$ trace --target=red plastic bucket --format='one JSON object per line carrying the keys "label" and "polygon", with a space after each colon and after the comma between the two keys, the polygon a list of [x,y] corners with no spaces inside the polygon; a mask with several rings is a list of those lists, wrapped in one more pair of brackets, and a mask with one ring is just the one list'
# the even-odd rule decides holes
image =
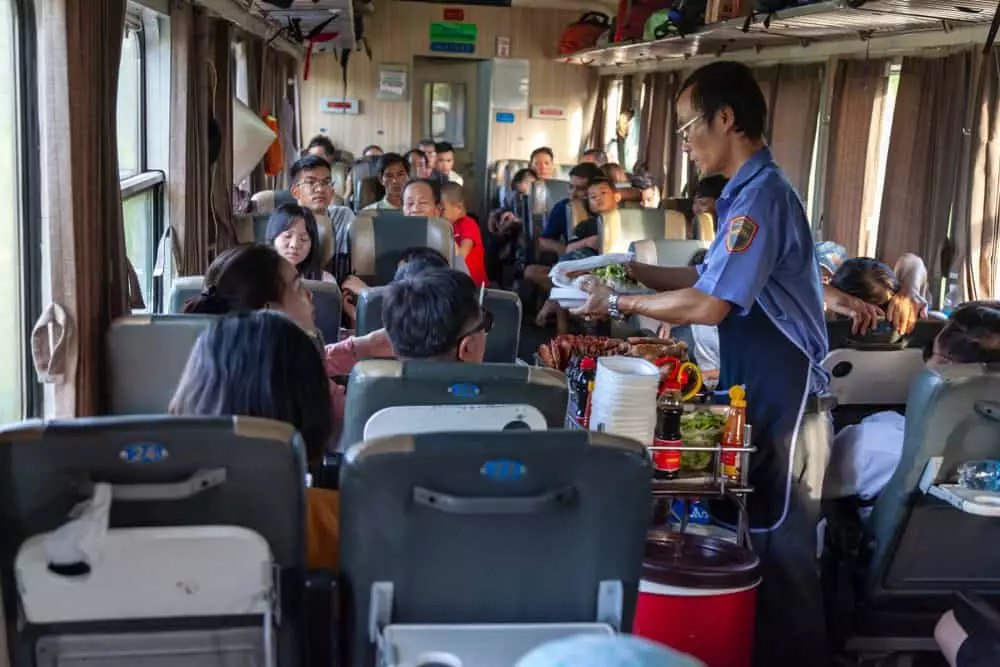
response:
{"label": "red plastic bucket", "polygon": [[727,541],[687,534],[655,531],[649,534],[632,633],[701,659],[708,667],[750,667],[752,660],[755,619],[756,590],[760,582],[758,557],[750,551]]}

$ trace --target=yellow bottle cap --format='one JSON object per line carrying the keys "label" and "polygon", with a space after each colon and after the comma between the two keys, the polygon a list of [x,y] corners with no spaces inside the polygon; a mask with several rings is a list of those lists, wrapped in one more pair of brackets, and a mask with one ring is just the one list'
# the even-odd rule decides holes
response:
{"label": "yellow bottle cap", "polygon": [[730,405],[733,407],[742,408],[746,408],[745,391],[741,385],[734,385],[729,389]]}

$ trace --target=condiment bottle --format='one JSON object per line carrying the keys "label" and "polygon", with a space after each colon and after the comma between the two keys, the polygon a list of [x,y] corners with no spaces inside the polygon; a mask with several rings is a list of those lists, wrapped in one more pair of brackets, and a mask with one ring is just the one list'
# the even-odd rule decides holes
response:
{"label": "condiment bottle", "polygon": [[682,442],[680,426],[683,410],[680,398],[680,386],[676,380],[668,380],[659,401],[657,412],[657,419],[654,446],[659,447],[670,447],[671,449],[653,451],[654,476],[658,479],[674,479],[678,477],[681,466],[681,450]]}
{"label": "condiment bottle", "polygon": [[722,473],[727,481],[736,482],[740,480],[740,472],[741,453],[737,451],[727,451],[727,449],[740,448],[744,447],[744,436],[746,417],[746,408],[745,391],[741,385],[733,385],[729,391],[730,404],[728,409],[727,418],[721,444]]}
{"label": "condiment bottle", "polygon": [[573,397],[571,412],[571,417],[581,426],[586,426],[586,413],[593,381],[596,375],[596,360],[592,357],[583,357],[579,362],[579,367],[570,379],[571,389]]}

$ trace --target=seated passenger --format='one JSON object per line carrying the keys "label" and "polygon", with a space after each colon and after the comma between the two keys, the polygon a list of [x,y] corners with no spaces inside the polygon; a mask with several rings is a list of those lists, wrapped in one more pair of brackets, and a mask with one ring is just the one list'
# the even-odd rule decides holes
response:
{"label": "seated passenger", "polygon": [[587,189],[587,208],[591,215],[585,220],[575,226],[567,242],[565,254],[558,261],[569,261],[596,256],[600,254],[600,226],[599,217],[617,210],[619,204],[621,200],[621,194],[609,178],[601,177],[590,180]]}
{"label": "seated passenger", "polygon": [[[360,358],[391,356],[391,345],[384,330],[360,337],[352,337],[340,342],[323,347],[316,331],[311,293],[303,286],[296,268],[281,257],[273,247],[260,244],[247,244],[228,249],[218,255],[205,274],[203,293],[186,301],[182,310],[186,313],[223,315],[266,309],[283,312],[314,338],[323,351],[323,358],[328,376],[346,375]],[[334,384],[331,388],[335,424],[334,431],[338,434],[343,414],[344,400],[344,388]]]}
{"label": "seated passenger", "polygon": [[437,155],[436,142],[431,139],[424,139],[417,143],[417,148],[423,152],[427,159],[429,169],[433,172],[437,172]]}
{"label": "seated passenger", "polygon": [[514,282],[525,265],[523,249],[519,243],[519,238],[523,230],[521,216],[525,210],[521,202],[529,195],[534,184],[538,179],[537,175],[530,167],[517,171],[512,179],[510,189],[503,198],[500,208],[491,211],[487,224],[488,236],[486,243],[489,249],[487,256],[487,275],[498,281],[502,288]]}
{"label": "seated passenger", "polygon": [[326,216],[330,217],[333,234],[332,245],[333,253],[329,267],[330,271],[337,282],[342,282],[351,272],[350,230],[356,217],[350,207],[334,204],[330,164],[321,157],[311,155],[295,161],[290,170],[291,192],[301,206],[308,209],[318,216]]}
{"label": "seated passenger", "polygon": [[957,605],[955,609],[950,610],[939,619],[934,631],[934,637],[949,667],[990,667],[1000,664],[1000,640],[988,619],[979,617],[975,611],[965,605]]}
{"label": "seated passenger", "polygon": [[712,176],[700,180],[695,188],[694,194],[692,200],[692,212],[693,216],[698,216],[704,213],[710,214],[715,222],[714,225],[716,233],[718,233],[718,221],[716,207],[716,202],[721,196],[724,188],[729,180],[722,176]]}
{"label": "seated passenger", "polygon": [[[415,247],[404,250],[397,264],[397,269],[393,280],[397,280],[430,269],[445,269],[450,268],[448,261],[441,253],[434,249],[427,247]],[[370,288],[363,280],[355,276],[351,276],[342,287],[345,300],[344,308],[352,323],[356,320],[356,308],[357,298],[363,290]]]}
{"label": "seated passenger", "polygon": [[407,165],[409,175],[411,179],[428,179],[436,174],[429,166],[427,157],[420,149],[412,149],[404,155]]}
{"label": "seated passenger", "polygon": [[320,246],[318,230],[314,216],[310,210],[296,204],[284,204],[271,214],[266,230],[266,243],[274,247],[283,258],[294,266],[302,278],[312,280],[322,280],[328,282],[335,282],[334,277],[320,266]]}
{"label": "seated passenger", "polygon": [[601,166],[601,169],[604,175],[613,185],[626,184],[630,182],[628,175],[625,170],[620,164],[614,163],[606,163]]}
{"label": "seated passenger", "polygon": [[641,208],[658,208],[660,203],[660,198],[658,190],[653,181],[649,176],[634,176],[631,181],[632,187],[640,190],[642,196],[641,203]]}
{"label": "seated passenger", "polygon": [[604,150],[597,148],[592,148],[583,152],[579,163],[592,163],[600,167],[604,166],[608,160],[606,152]]}
{"label": "seated passenger", "polygon": [[388,153],[380,156],[377,170],[379,179],[385,190],[384,198],[365,207],[365,210],[398,210],[402,208],[402,191],[408,179],[407,165],[403,157],[395,153]]}
{"label": "seated passenger", "polygon": [[[917,268],[923,266],[922,261],[911,255],[903,267],[908,273],[907,283],[897,279],[897,275],[885,265],[870,258],[856,258],[843,261],[828,284],[823,285],[824,304],[828,313],[852,318],[852,332],[863,335],[879,326],[880,322],[887,320],[896,331],[906,335],[912,331],[919,317],[926,315],[926,303],[917,292],[920,286],[913,280],[921,275]],[[821,256],[819,260],[821,273],[829,270],[835,261],[828,256]],[[866,280],[883,283],[874,293],[863,286]],[[875,303],[876,294],[889,299],[887,303]],[[857,278],[858,272],[871,274],[868,278]],[[826,255],[837,252],[828,249]]]}
{"label": "seated passenger", "polygon": [[572,233],[571,224],[572,218],[571,201],[579,201],[584,203],[588,202],[588,188],[591,181],[604,177],[599,167],[591,163],[582,163],[574,167],[570,172],[571,196],[556,203],[549,212],[546,218],[539,242],[539,249],[561,255],[566,252],[566,244]]}
{"label": "seated passenger", "polygon": [[463,259],[470,276],[477,287],[487,286],[484,249],[479,224],[467,214],[462,186],[456,183],[447,183],[441,189],[441,215],[452,225],[456,256]]}
{"label": "seated passenger", "polygon": [[441,187],[436,180],[428,179],[415,179],[407,182],[403,189],[403,204],[402,208],[404,215],[416,217],[441,218]]}
{"label": "seated passenger", "polygon": [[409,360],[459,361],[481,363],[485,353],[487,335],[492,327],[492,315],[481,307],[480,293],[468,275],[449,269],[424,271],[391,283],[386,290],[383,305],[383,320],[397,358]]}
{"label": "seated passenger", "polygon": [[551,148],[543,146],[533,150],[529,159],[529,166],[535,173],[538,179],[545,180],[555,177],[555,167],[554,154]]}
{"label": "seated passenger", "polygon": [[464,180],[455,170],[455,158],[453,145],[447,142],[441,142],[436,144],[436,171],[449,182],[457,183],[459,186],[464,185]]}
{"label": "seated passenger", "polygon": [[384,153],[383,149],[377,145],[368,145],[363,149],[362,153],[362,157],[366,158],[373,157],[378,157],[383,155]]}
{"label": "seated passenger", "polygon": [[[168,410],[173,415],[204,416],[237,415],[272,419],[291,424],[302,437],[309,462],[320,461],[332,436],[332,423],[329,382],[322,367],[320,354],[308,335],[288,318],[275,312],[258,311],[220,319],[198,337]],[[337,568],[339,559],[339,495],[337,491],[309,488],[306,492],[306,561],[309,568]]]}
{"label": "seated passenger", "polygon": [[322,158],[331,164],[337,161],[340,157],[339,151],[337,151],[332,141],[326,136],[321,134],[313,137],[309,142],[302,156],[311,155]]}
{"label": "seated passenger", "polygon": [[[831,458],[824,485],[824,497],[837,498],[857,495],[864,500],[874,498],[887,484],[899,462],[904,441],[905,417],[895,412],[886,411],[874,414],[864,419],[857,425],[847,426],[836,435],[831,452]],[[979,301],[965,303],[955,310],[951,318],[935,339],[932,348],[924,354],[928,366],[969,363],[1000,363],[1000,301]],[[877,286],[874,293],[881,294]]]}

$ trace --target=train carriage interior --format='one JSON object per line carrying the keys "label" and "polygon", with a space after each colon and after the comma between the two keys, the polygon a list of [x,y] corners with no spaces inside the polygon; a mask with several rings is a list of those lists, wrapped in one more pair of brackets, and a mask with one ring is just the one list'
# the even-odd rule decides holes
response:
{"label": "train carriage interior", "polygon": [[[750,667],[966,667],[1000,664],[1000,33],[1000,5],[994,0],[228,0],[0,0],[0,339],[0,610],[0,667],[377,667],[558,667],[562,665]],[[776,396],[794,395],[795,415],[763,408]],[[749,302],[718,294],[726,279],[749,291]]]}

